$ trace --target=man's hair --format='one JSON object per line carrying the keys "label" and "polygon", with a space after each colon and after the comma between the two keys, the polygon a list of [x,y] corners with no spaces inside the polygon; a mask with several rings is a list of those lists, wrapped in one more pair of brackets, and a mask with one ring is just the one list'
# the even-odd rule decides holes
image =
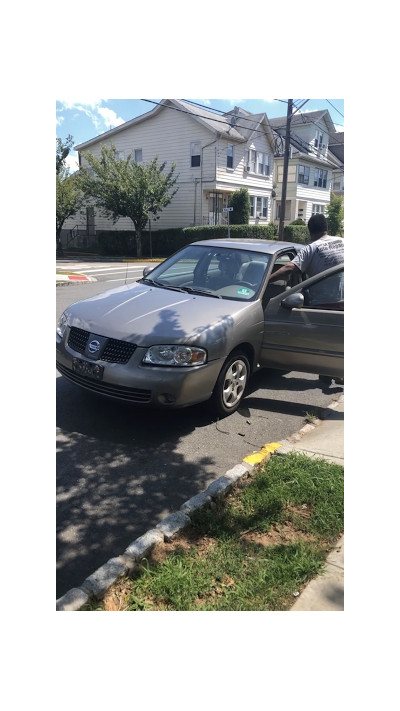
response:
{"label": "man's hair", "polygon": [[316,214],[312,215],[308,222],[308,229],[311,235],[321,234],[327,231],[327,222],[325,217],[321,212]]}

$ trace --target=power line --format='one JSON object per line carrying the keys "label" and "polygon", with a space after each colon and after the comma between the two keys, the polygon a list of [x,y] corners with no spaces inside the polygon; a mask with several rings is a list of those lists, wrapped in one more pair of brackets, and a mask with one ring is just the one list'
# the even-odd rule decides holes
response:
{"label": "power line", "polygon": [[[163,105],[165,108],[172,109],[179,112],[191,115],[193,115],[193,113],[184,109],[172,106],[168,106],[152,100],[143,99],[141,100],[159,106]],[[213,117],[213,121],[227,125],[227,121]],[[318,155],[316,148],[310,144],[307,144],[314,155]],[[293,132],[290,134],[301,142],[305,143],[302,138]],[[253,129],[253,133],[265,135],[265,131],[257,129]],[[278,133],[277,129],[285,128],[285,124],[281,126],[271,127],[272,130]],[[240,121],[254,121],[254,119],[240,116]],[[194,102],[188,102],[195,106],[197,106],[211,110],[211,107],[205,107]],[[239,128],[248,129],[249,127],[237,124],[233,128]],[[212,110],[223,114],[227,113],[219,109],[213,108]],[[321,127],[313,121],[308,121],[315,125],[320,129]],[[333,143],[330,145],[337,145],[341,142]]]}
{"label": "power line", "polygon": [[[213,107],[203,105],[196,102],[185,99],[182,100],[194,106],[206,109],[206,110],[218,112],[221,115],[227,115],[227,112]],[[310,99],[303,101],[303,103],[297,108],[295,101],[293,105],[296,107],[297,111],[301,109]],[[278,129],[285,128],[286,124],[281,125],[274,127],[271,124],[271,128],[275,131]],[[249,118],[241,116],[239,121],[253,121],[254,119]],[[337,143],[331,142],[331,145],[340,145],[343,143],[338,141]],[[306,121],[315,125],[320,128],[313,120]],[[292,135],[300,139],[300,137],[292,131]],[[287,104],[287,101],[275,99],[277,101],[281,101]],[[240,128],[244,128],[243,126],[239,126]],[[255,131],[259,132],[261,131],[257,131],[255,128]],[[295,111],[293,114],[297,113]],[[301,115],[306,115],[306,113]]]}
{"label": "power line", "polygon": [[327,103],[335,110],[344,118],[344,116],[330,101],[326,99]]}

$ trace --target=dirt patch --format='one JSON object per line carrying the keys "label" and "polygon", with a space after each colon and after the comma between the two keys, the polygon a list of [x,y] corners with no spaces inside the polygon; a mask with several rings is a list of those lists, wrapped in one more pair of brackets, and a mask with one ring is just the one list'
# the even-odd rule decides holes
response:
{"label": "dirt patch", "polygon": [[274,525],[267,533],[257,532],[247,532],[241,535],[241,540],[245,542],[260,544],[266,547],[283,544],[287,544],[299,541],[309,542],[313,542],[317,539],[311,535],[298,530],[291,522],[288,521],[279,525]]}

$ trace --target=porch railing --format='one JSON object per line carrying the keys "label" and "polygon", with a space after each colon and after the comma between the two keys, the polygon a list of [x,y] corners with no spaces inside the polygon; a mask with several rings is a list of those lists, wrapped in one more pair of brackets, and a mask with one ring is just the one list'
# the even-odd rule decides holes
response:
{"label": "porch railing", "polygon": [[203,216],[203,220],[202,224],[205,225],[227,225],[228,223],[227,219],[225,215],[219,214],[214,214],[211,216]]}

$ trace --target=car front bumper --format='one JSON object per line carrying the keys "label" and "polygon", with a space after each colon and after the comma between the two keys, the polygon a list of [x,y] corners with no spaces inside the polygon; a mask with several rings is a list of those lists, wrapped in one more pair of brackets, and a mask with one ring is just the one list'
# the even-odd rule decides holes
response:
{"label": "car front bumper", "polygon": [[211,397],[215,384],[224,361],[224,357],[199,366],[177,367],[146,366],[141,363],[148,348],[137,347],[127,364],[112,363],[99,360],[95,362],[104,368],[101,380],[73,372],[72,363],[74,356],[82,361],[93,362],[80,353],[74,351],[62,341],[56,341],[56,367],[63,376],[77,385],[95,393],[115,399],[144,405],[175,408],[185,407],[205,401]]}

